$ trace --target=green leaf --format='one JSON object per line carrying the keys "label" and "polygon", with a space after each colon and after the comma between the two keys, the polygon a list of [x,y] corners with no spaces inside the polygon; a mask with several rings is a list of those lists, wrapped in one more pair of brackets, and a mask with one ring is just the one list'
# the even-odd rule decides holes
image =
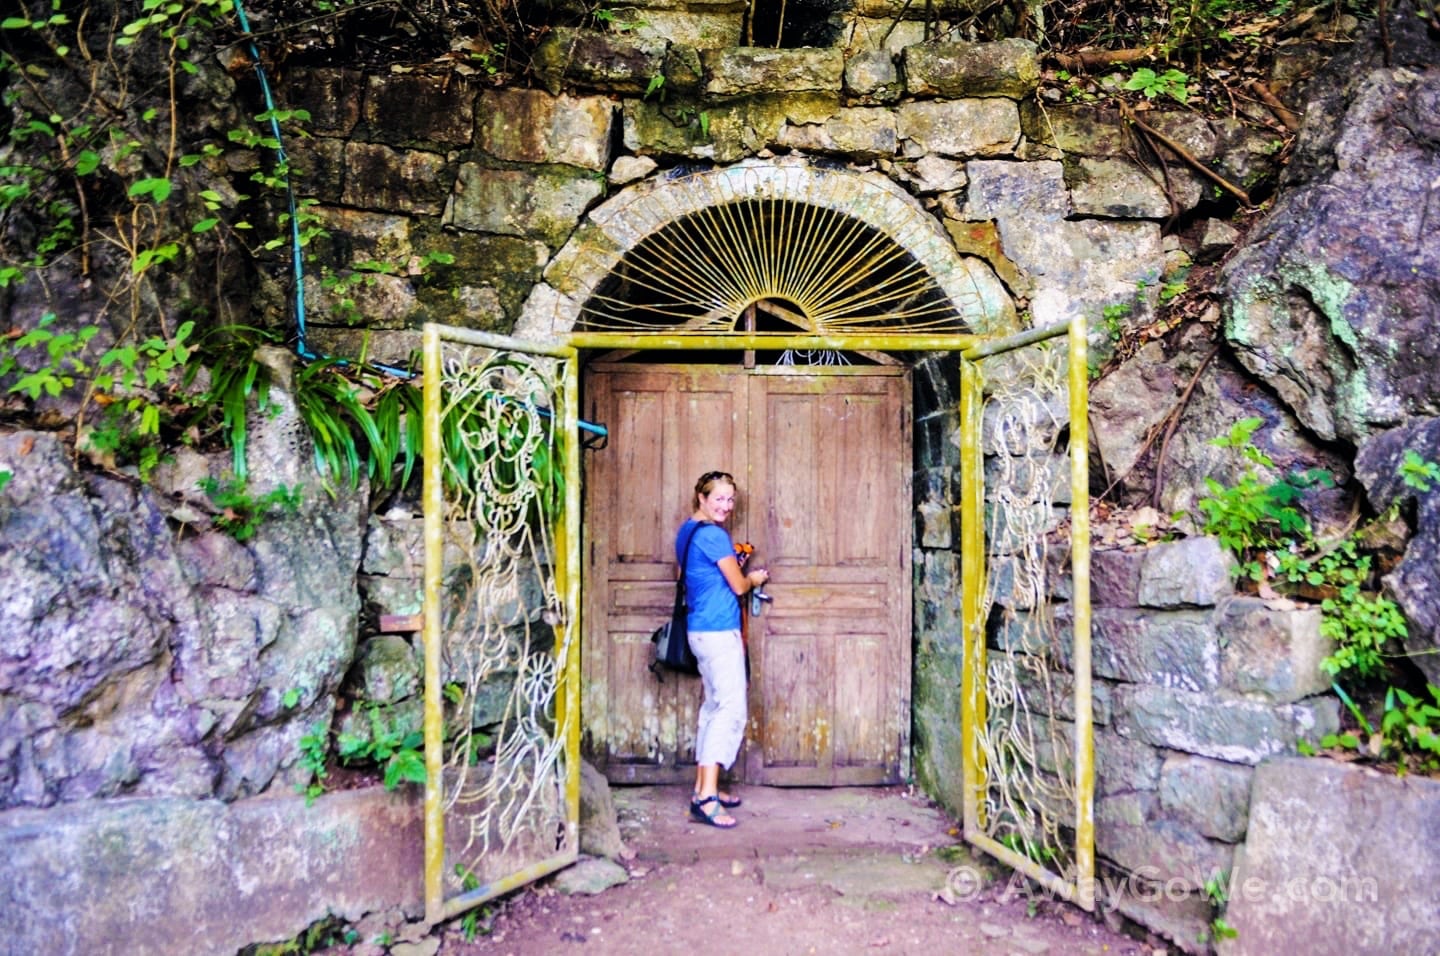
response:
{"label": "green leaf", "polygon": [[100,164],[100,158],[98,154],[91,150],[84,150],[76,157],[75,168],[75,172],[79,175],[87,175],[95,171]]}
{"label": "green leaf", "polygon": [[163,202],[168,198],[173,188],[171,182],[164,178],[147,178],[139,180],[130,187],[127,194],[131,198],[138,198],[149,195],[157,202]]}
{"label": "green leaf", "polygon": [[384,785],[387,790],[394,790],[402,780],[424,785],[427,779],[423,754],[413,749],[401,749],[391,756],[386,766],[384,777]]}

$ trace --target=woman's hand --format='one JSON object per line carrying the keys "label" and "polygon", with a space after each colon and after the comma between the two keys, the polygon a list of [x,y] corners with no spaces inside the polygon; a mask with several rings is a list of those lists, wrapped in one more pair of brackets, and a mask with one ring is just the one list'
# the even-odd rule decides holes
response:
{"label": "woman's hand", "polygon": [[760,568],[747,573],[746,577],[749,582],[752,589],[758,588],[767,583],[770,578],[769,572],[766,569]]}

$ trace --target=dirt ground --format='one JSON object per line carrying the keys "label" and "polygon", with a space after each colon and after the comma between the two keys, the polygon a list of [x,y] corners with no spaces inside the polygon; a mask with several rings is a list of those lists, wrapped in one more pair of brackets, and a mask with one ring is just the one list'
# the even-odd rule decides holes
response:
{"label": "dirt ground", "polygon": [[445,926],[438,951],[443,956],[486,954],[742,954],[746,956],[785,956],[811,954],[1105,954],[1151,956],[1165,947],[1119,933],[1080,909],[1026,891],[1024,880],[964,849],[954,823],[917,794],[904,788],[851,788],[816,790],[746,788],[735,829],[721,830],[692,823],[687,814],[688,787],[628,787],[612,791],[622,835],[634,856],[625,863],[628,881],[593,895],[564,891],[584,878],[583,868],[606,870],[606,861],[585,862],[500,900],[481,916],[474,940],[467,942],[457,921]]}

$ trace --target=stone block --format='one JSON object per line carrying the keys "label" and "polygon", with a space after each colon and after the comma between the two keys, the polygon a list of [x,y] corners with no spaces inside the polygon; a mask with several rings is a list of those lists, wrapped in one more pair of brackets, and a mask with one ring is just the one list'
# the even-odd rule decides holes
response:
{"label": "stone block", "polygon": [[346,175],[345,156],[346,141],[339,138],[318,136],[309,138],[300,138],[288,145],[287,152],[295,179],[304,184],[305,194],[324,203],[338,203],[343,193]]}
{"label": "stone block", "polygon": [[1222,598],[1232,594],[1236,565],[1233,557],[1214,537],[1204,536],[1157,544],[1146,551],[1140,574],[1139,604],[1146,607],[1167,608],[1190,606],[1203,607],[1213,606]]}
{"label": "stone block", "polygon": [[1021,104],[1021,118],[1024,135],[1028,141],[1061,150],[1066,154],[1074,156],[1109,157],[1129,155],[1133,149],[1131,135],[1125,122],[1117,110],[1098,109],[1090,105],[1042,105],[1030,98]]}
{"label": "stone block", "polygon": [[1172,941],[1181,952],[1198,956],[1210,952],[1208,940],[1213,913],[1209,900],[1202,894],[1178,886],[1150,882],[1129,876],[1111,881],[1120,886],[1120,892],[1107,900],[1106,905],[1131,920]]}
{"label": "stone block", "polygon": [[555,163],[593,170],[604,170],[609,162],[616,105],[609,98],[593,97],[552,96],[540,90],[517,90],[490,91],[481,99],[477,146],[499,160],[527,163]]}
{"label": "stone block", "polygon": [[1339,728],[1339,703],[1332,697],[1317,697],[1290,704],[1272,704],[1218,692],[1204,693],[1145,685],[1124,685],[1114,688],[1115,727],[1123,736],[1162,747],[1231,762],[1253,765],[1268,757],[1295,752],[1298,741],[1314,742]]}
{"label": "stone block", "polygon": [[565,167],[546,167],[528,170],[486,170],[474,164],[461,165],[456,191],[445,211],[444,224],[468,230],[542,239],[552,246],[560,245],[589,205],[604,193],[604,179],[596,173],[569,170]]}
{"label": "stone block", "polygon": [[[1067,184],[1070,188],[1071,204],[1078,215],[1120,218],[1165,219],[1171,215],[1171,205],[1164,188],[1131,160],[1120,158],[1091,158],[1081,156],[1067,170]],[[1192,190],[1192,195],[1178,196],[1182,209],[1190,208],[1199,197],[1198,190]]]}
{"label": "stone block", "polygon": [[875,49],[857,53],[847,60],[844,67],[845,88],[852,95],[870,101],[890,102],[898,99],[903,89],[893,57],[887,50]]}
{"label": "stone block", "polygon": [[1070,460],[1066,455],[1041,452],[1032,452],[1027,454],[1005,456],[995,455],[987,456],[984,464],[985,484],[986,489],[1005,488],[1011,497],[1026,500],[1047,501],[1053,504],[1069,504],[1072,499]]}
{"label": "stone block", "polygon": [[942,43],[929,42],[907,47],[902,53],[906,92],[912,96],[973,97],[1007,97],[1013,100],[1025,99],[1037,88],[1040,72],[1035,43],[1020,38],[985,43],[952,42]]}
{"label": "stone block", "polygon": [[660,41],[702,49],[735,47],[741,44],[744,12],[738,4],[721,4],[722,9],[727,6],[733,9],[729,12],[683,9],[667,10],[650,7],[643,10],[633,25],[634,36],[643,40]]}
{"label": "stone block", "polygon": [[[1044,663],[1029,659],[1024,654],[1014,654],[1007,665],[1014,675],[1014,686],[1023,697],[1027,707],[1031,712],[1073,720],[1076,714],[1073,675],[1053,667],[1046,671]],[[1093,721],[1100,725],[1108,724],[1112,718],[1111,685],[1101,682],[1093,682],[1091,689],[1091,712]],[[993,666],[1003,655],[991,650],[988,659]]]}
{"label": "stone block", "polygon": [[924,152],[964,158],[1005,156],[1012,153],[1020,138],[1018,111],[1013,101],[1002,99],[972,99],[950,101],[919,101],[902,104],[897,111],[898,135],[908,142],[906,156],[912,147],[917,157]]}
{"label": "stone block", "polygon": [[[1135,609],[1097,607],[1092,610],[1091,658],[1093,671],[1096,675],[1125,681],[1198,691],[1216,688],[1219,684],[1219,636],[1212,616],[1209,612],[1191,611],[1155,612]],[[1065,659],[1070,659],[1071,640],[1064,641]]]}
{"label": "stone block", "polygon": [[842,51],[837,48],[811,48],[777,49],[750,47],[735,47],[726,49],[701,50],[701,60],[706,76],[702,91],[709,95],[726,96],[815,91],[828,92],[841,90],[844,65]]}
{"label": "stone block", "polygon": [[859,159],[893,156],[897,150],[896,122],[892,111],[875,107],[843,108],[823,123],[798,126],[786,125],[779,130],[778,145],[815,152],[840,152]]}
{"label": "stone block", "polygon": [[[966,169],[970,181],[964,213],[970,220],[1019,220],[1033,225],[1041,221],[1058,220],[1069,214],[1068,193],[1064,186],[1063,167],[1057,162],[1018,163],[993,160],[968,162]],[[1013,260],[1014,254],[1007,244],[1006,252]],[[1007,239],[1006,230],[1002,229],[1002,243]],[[904,112],[902,107],[902,136],[904,132]],[[1022,268],[1027,268],[1027,263],[1016,262]]]}
{"label": "stone block", "polygon": [[[1007,287],[1021,294],[1028,294],[1031,287],[1031,279],[1022,273],[1004,251],[996,223],[992,220],[974,222],[962,221],[963,213],[957,210],[952,217],[949,211],[944,225],[959,253],[981,259],[990,266]],[[941,158],[926,156],[916,162],[916,173],[922,178],[917,186],[923,193],[931,181],[929,170],[946,161]],[[954,189],[963,189],[968,183],[968,166],[960,166],[965,179],[953,185]],[[951,189],[952,183],[941,181],[938,185]],[[953,197],[941,196],[942,204],[946,204]]]}
{"label": "stone block", "polygon": [[465,146],[470,144],[474,135],[475,91],[466,80],[451,74],[387,74],[368,76],[362,117],[374,134],[382,134],[397,145],[419,141],[447,146]]}
{"label": "stone block", "polygon": [[1133,875],[1134,879],[1164,885],[1185,892],[1203,890],[1207,881],[1221,877],[1232,868],[1234,846],[1208,839],[1194,829],[1168,818],[1160,811],[1157,794],[1134,792],[1099,797],[1095,802],[1096,853],[1118,864]]}
{"label": "stone block", "polygon": [[346,178],[342,198],[347,205],[376,211],[433,215],[441,211],[449,191],[450,175],[444,155],[418,150],[398,150],[379,144],[350,142],[346,145],[344,155]]}
{"label": "stone block", "polygon": [[306,69],[286,70],[285,91],[287,99],[294,109],[303,109],[311,115],[306,127],[311,134],[321,136],[348,136],[357,124],[365,91],[364,74],[358,70],[327,68]]}
{"label": "stone block", "polygon": [[960,724],[962,657],[957,643],[940,648],[916,650],[912,693],[913,757],[916,778],[926,792],[934,796],[953,811],[959,811],[963,798],[962,745]]}
{"label": "stone block", "polygon": [[1092,551],[1090,572],[1092,607],[1138,607],[1140,567],[1145,555],[1145,549],[1107,549]]}
{"label": "stone block", "polygon": [[1137,791],[1153,791],[1158,788],[1162,763],[1161,752],[1152,746],[1123,737],[1107,729],[1095,729],[1093,737],[1095,755],[1096,791],[1100,796]]}
{"label": "stone block", "polygon": [[928,27],[927,22],[903,18],[905,4],[889,4],[882,0],[857,0],[854,6],[850,47],[855,50],[883,50],[892,56],[899,56],[905,48],[925,41]]}
{"label": "stone block", "polygon": [[1413,775],[1401,778],[1366,767],[1315,758],[1283,758],[1265,761],[1255,772],[1245,848],[1232,875],[1226,920],[1239,934],[1218,947],[1222,956],[1299,952],[1321,956],[1362,953],[1440,953],[1440,780]]}
{"label": "stone block", "polygon": [[419,788],[388,794],[379,787],[324,795],[307,807],[303,796],[263,797],[231,803],[169,799],[127,799],[73,803],[43,811],[23,810],[0,814],[0,854],[7,862],[7,892],[0,896],[0,919],[10,951],[58,956],[170,956],[178,951],[232,953],[252,943],[290,939],[329,914],[356,921],[367,912],[401,908],[417,916],[422,905],[423,839]]}
{"label": "stone block", "polygon": [[919,476],[915,484],[916,503],[915,508],[920,546],[924,548],[950,549],[956,541],[955,531],[958,523],[957,505],[958,499],[953,483],[953,471],[948,468],[941,467],[925,469]]}
{"label": "stone block", "polygon": [[935,644],[959,648],[963,640],[959,603],[955,598],[954,583],[959,580],[959,555],[952,551],[919,552],[914,564],[915,586],[914,602],[917,640],[922,648]]}
{"label": "stone block", "polygon": [[617,93],[643,94],[654,77],[662,76],[669,42],[663,38],[643,37],[567,28],[560,28],[550,32],[537,48],[534,57],[535,72],[544,87],[553,95],[559,95],[564,87],[569,84],[607,89]]}
{"label": "stone block", "polygon": [[1252,767],[1183,754],[1173,754],[1166,758],[1161,769],[1159,788],[1161,806],[1171,817],[1194,828],[1207,837],[1233,843],[1243,838],[1247,824],[1250,787],[1254,771]]}
{"label": "stone block", "polygon": [[1321,634],[1322,610],[1316,606],[1304,607],[1249,597],[1237,597],[1225,605],[1219,621],[1222,683],[1227,688],[1246,693],[1258,693],[1274,701],[1289,702],[1327,691],[1333,679],[1320,666],[1322,660],[1334,652],[1334,642]]}
{"label": "stone block", "polygon": [[363,319],[368,328],[395,330],[407,327],[418,305],[414,286],[408,277],[370,273],[353,273],[345,269],[342,274],[354,275],[358,281],[343,291],[327,287],[322,277],[314,273],[304,276],[304,286],[309,306],[307,311],[316,325],[329,324],[338,327],[352,327]]}

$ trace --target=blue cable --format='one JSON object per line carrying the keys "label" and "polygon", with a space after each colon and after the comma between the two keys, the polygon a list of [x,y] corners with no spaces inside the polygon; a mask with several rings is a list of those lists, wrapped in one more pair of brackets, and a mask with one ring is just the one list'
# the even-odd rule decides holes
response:
{"label": "blue cable", "polygon": [[[292,268],[294,276],[294,302],[297,325],[296,354],[303,359],[332,361],[341,366],[352,365],[349,361],[316,354],[308,348],[303,280],[303,261],[295,195],[274,102],[258,49],[255,44],[241,0],[233,0],[242,33],[246,36],[248,50],[252,58],[263,96],[276,147],[278,161],[284,177],[289,212],[292,248]],[[369,366],[396,377],[407,380],[417,377],[414,371],[371,361]],[[599,436],[608,437],[607,428],[578,419],[578,426]],[[553,412],[539,407],[539,412],[548,417],[553,417]]]}

